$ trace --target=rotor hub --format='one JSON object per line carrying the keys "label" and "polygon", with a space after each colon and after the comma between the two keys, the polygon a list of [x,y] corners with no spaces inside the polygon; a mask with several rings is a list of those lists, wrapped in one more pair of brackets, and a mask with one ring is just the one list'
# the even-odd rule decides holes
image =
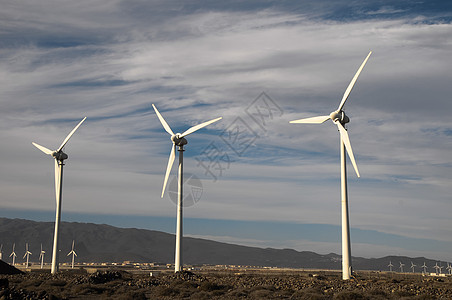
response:
{"label": "rotor hub", "polygon": [[335,111],[330,114],[330,117],[333,122],[339,121],[337,122],[339,122],[343,125],[350,122],[350,121],[349,117],[345,114],[345,112],[341,110],[342,111]]}
{"label": "rotor hub", "polygon": [[177,134],[171,137],[171,139],[176,146],[180,146],[180,147],[185,145],[189,142],[183,137],[180,137],[180,133],[177,133]]}
{"label": "rotor hub", "polygon": [[59,161],[63,161],[67,159],[68,159],[68,155],[65,153],[61,151],[59,152],[54,152],[52,155],[53,157]]}

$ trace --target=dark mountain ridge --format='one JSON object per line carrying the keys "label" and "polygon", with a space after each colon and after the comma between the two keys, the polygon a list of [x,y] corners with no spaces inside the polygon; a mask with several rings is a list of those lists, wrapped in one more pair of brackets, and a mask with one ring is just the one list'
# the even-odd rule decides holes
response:
{"label": "dark mountain ridge", "polygon": [[[132,228],[119,228],[104,224],[61,222],[60,228],[60,262],[69,262],[67,255],[71,249],[72,239],[76,241],[77,262],[119,262],[128,261],[139,262],[174,263],[175,235],[158,231]],[[291,249],[260,248],[237,245],[196,238],[184,237],[183,248],[183,258],[185,264],[198,265],[204,264],[215,265],[240,265],[255,266],[301,268],[341,269],[341,256],[333,253],[323,255],[308,251],[298,251]],[[25,250],[25,243],[29,243],[30,251],[34,254],[29,258],[33,262],[38,262],[41,242],[46,253],[44,262],[51,262],[54,222],[41,222],[19,219],[0,218],[0,242],[3,246],[3,261],[10,262],[9,254],[11,253],[13,243],[16,244],[17,263],[22,263]],[[405,264],[404,271],[410,271],[411,262],[417,265],[416,272],[422,271],[420,267],[425,261],[429,272],[433,272],[432,266],[436,263],[446,265],[447,263],[424,258],[425,257],[412,258],[401,256],[389,256],[381,258],[368,258],[353,257],[353,267],[357,270],[388,270],[388,263],[392,262],[394,271],[399,270],[399,262]]]}

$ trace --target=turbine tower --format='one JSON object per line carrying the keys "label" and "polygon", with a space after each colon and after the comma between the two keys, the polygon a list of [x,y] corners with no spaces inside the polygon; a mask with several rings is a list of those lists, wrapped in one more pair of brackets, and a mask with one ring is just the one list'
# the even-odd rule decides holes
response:
{"label": "turbine tower", "polygon": [[2,260],[2,252],[3,244],[1,244],[0,247],[0,260]]}
{"label": "turbine tower", "polygon": [[415,268],[416,266],[412,261],[411,264],[412,273],[415,273]]}
{"label": "turbine tower", "polygon": [[29,251],[28,243],[26,243],[26,251],[23,258],[25,259],[26,256],[26,268],[30,267],[29,266],[29,256],[33,254]]}
{"label": "turbine tower", "polygon": [[403,266],[406,265],[401,262],[400,263],[400,270],[402,274],[403,272]]}
{"label": "turbine tower", "polygon": [[392,272],[392,269],[393,265],[391,261],[390,260],[388,267],[389,267],[389,271]]}
{"label": "turbine tower", "polygon": [[72,255],[72,269],[74,268],[75,256],[77,256],[77,255],[74,249],[75,243],[74,239],[73,241],[72,246],[72,250],[66,255],[68,256]]}
{"label": "turbine tower", "polygon": [[9,257],[12,257],[12,266],[16,265],[15,264],[15,259],[17,256],[15,252],[15,243],[13,243],[12,253],[11,253]]}
{"label": "turbine tower", "polygon": [[426,271],[428,267],[426,265],[424,260],[424,264],[421,266],[423,269],[423,273],[426,274]]}
{"label": "turbine tower", "polygon": [[182,148],[189,142],[184,137],[210,124],[220,120],[223,117],[216,118],[192,127],[187,130],[182,134],[178,133],[174,134],[170,127],[156,108],[154,104],[152,105],[160,121],[164,128],[171,136],[172,145],[169,159],[163,185],[161,196],[163,198],[168,178],[174,162],[176,146],[178,147],[179,154],[178,181],[178,192],[177,215],[176,241],[175,252],[175,272],[182,271],[183,269],[182,252],[183,220],[183,151],[186,151]]}
{"label": "turbine tower", "polygon": [[32,144],[47,155],[51,155],[55,160],[55,181],[56,203],[56,214],[55,225],[54,238],[52,258],[52,262],[51,273],[54,274],[59,271],[59,253],[58,249],[59,227],[61,216],[62,193],[63,173],[64,160],[68,158],[67,154],[62,151],[64,147],[71,137],[79,127],[86,119],[85,116],[78,124],[68,135],[57,150],[53,151],[47,148],[37,144],[33,142]]}
{"label": "turbine tower", "polygon": [[342,269],[343,279],[346,280],[350,279],[352,273],[351,258],[350,231],[349,227],[347,183],[346,162],[345,150],[347,151],[356,173],[359,178],[360,176],[355,160],[347,131],[344,125],[350,121],[343,110],[344,105],[350,94],[353,87],[372,52],[369,53],[351,81],[345,92],[337,110],[329,114],[331,115],[307,118],[291,121],[289,123],[319,124],[331,119],[333,123],[337,125],[340,135],[340,146],[341,168],[341,198],[342,232]]}
{"label": "turbine tower", "polygon": [[41,269],[43,269],[44,259],[45,251],[43,250],[42,243],[41,244],[41,249],[39,259],[41,262]]}

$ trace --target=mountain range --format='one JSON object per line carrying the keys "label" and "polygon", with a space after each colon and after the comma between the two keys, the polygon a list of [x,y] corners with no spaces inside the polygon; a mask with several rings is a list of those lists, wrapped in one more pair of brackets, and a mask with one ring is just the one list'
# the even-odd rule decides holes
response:
{"label": "mountain range", "polygon": [[[162,264],[169,264],[174,262],[175,236],[168,233],[151,230],[131,228],[120,228],[104,224],[68,222],[61,222],[60,229],[60,262],[69,262],[71,258],[66,256],[71,251],[72,241],[75,240],[75,248],[77,255],[77,262],[121,262],[125,261],[140,262],[152,262]],[[196,265],[208,264],[213,265],[236,265],[295,268],[341,269],[341,256],[333,253],[327,254],[318,254],[314,252],[289,249],[259,248],[225,243],[196,238],[184,237],[183,244],[183,258],[185,264]],[[21,264],[25,248],[25,243],[29,243],[30,251],[34,254],[29,258],[33,262],[38,262],[41,244],[45,252],[45,262],[51,262],[54,222],[41,222],[19,219],[0,218],[0,242],[3,246],[3,261],[9,262],[13,244],[15,242],[16,262]],[[352,257],[352,264],[355,270],[388,270],[388,263],[392,262],[394,271],[399,270],[399,262],[405,264],[404,271],[410,271],[411,261],[416,265],[415,272],[421,272],[421,265],[425,263],[429,267],[427,272],[434,272],[433,267],[436,263],[446,267],[447,263],[421,257],[412,258],[404,256],[388,256],[380,258],[372,258]]]}

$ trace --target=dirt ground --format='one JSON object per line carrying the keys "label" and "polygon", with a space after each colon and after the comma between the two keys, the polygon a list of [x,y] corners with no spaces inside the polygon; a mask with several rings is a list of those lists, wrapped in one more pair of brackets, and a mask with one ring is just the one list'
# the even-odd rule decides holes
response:
{"label": "dirt ground", "polygon": [[247,272],[225,272],[215,271],[184,272],[176,274],[166,273],[152,274],[132,274],[128,272],[111,270],[87,274],[79,274],[72,272],[61,272],[57,275],[30,272],[16,275],[0,275],[0,300],[7,299],[132,299],[136,300],[145,299],[452,299],[452,277],[425,277],[419,274],[414,275],[408,274],[368,272],[357,272],[354,279],[347,281],[341,280],[339,273],[327,272]]}

